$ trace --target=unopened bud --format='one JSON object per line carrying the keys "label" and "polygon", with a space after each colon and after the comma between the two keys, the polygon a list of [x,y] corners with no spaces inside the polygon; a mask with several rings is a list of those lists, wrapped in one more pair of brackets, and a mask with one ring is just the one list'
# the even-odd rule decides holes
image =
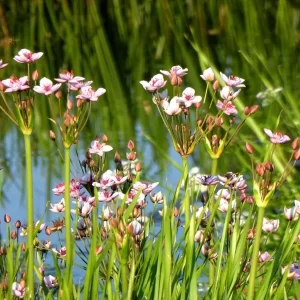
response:
{"label": "unopened bud", "polygon": [[299,160],[300,158],[300,148],[298,149],[294,152],[293,157],[295,160]]}
{"label": "unopened bud", "polygon": [[299,143],[300,141],[298,137],[294,139],[291,145],[292,149],[295,150],[299,147]]}
{"label": "unopened bud", "polygon": [[135,167],[135,171],[138,172],[140,172],[142,169],[142,163],[139,161],[136,165]]}
{"label": "unopened bud", "polygon": [[268,172],[273,172],[274,170],[274,165],[270,162],[266,162],[264,165],[266,170],[270,171]]}
{"label": "unopened bud", "polygon": [[257,164],[256,167],[256,172],[259,176],[263,177],[265,172],[265,168],[263,164],[259,163],[261,164]]}
{"label": "unopened bud", "polygon": [[81,108],[83,101],[82,99],[78,99],[76,104],[77,106],[77,108]]}
{"label": "unopened bud", "polygon": [[18,230],[21,226],[21,224],[20,220],[18,220],[15,222],[15,226]]}
{"label": "unopened bud", "polygon": [[213,84],[212,86],[215,92],[216,91],[220,89],[220,85],[218,80],[216,80]]}
{"label": "unopened bud", "polygon": [[72,100],[68,99],[67,102],[67,109],[70,110],[72,109],[73,105]]}
{"label": "unopened bud", "polygon": [[118,220],[114,218],[111,218],[110,221],[110,225],[115,228],[117,228],[119,224]]}
{"label": "unopened bud", "polygon": [[49,132],[49,136],[51,140],[55,141],[56,139],[56,135],[51,129]]}
{"label": "unopened bud", "polygon": [[212,146],[218,146],[219,144],[219,139],[217,135],[213,135],[211,139],[211,142]]}
{"label": "unopened bud", "polygon": [[1,81],[0,82],[0,91],[4,91],[5,89],[5,87]]}
{"label": "unopened bud", "polygon": [[104,249],[103,250],[103,246],[96,246],[95,253],[97,255],[101,254],[102,253]]}
{"label": "unopened bud", "polygon": [[22,243],[21,248],[21,250],[25,252],[27,247],[26,248],[26,244],[24,243]]}
{"label": "unopened bud", "polygon": [[253,154],[254,153],[254,149],[252,145],[250,143],[246,142],[246,149],[249,154]]}
{"label": "unopened bud", "polygon": [[132,212],[133,218],[138,218],[141,214],[141,209],[136,207],[135,206]]}
{"label": "unopened bud", "polygon": [[32,79],[33,81],[37,81],[39,77],[39,75],[38,70],[35,70],[32,74]]}
{"label": "unopened bud", "polygon": [[254,239],[255,235],[255,229],[254,228],[250,228],[248,231],[247,235],[247,239]]}
{"label": "unopened bud", "polygon": [[216,115],[215,120],[216,127],[217,126],[221,127],[222,126],[224,122],[222,117],[217,117]]}
{"label": "unopened bud", "polygon": [[[26,287],[26,283],[24,279],[21,279],[19,283],[22,288],[25,288]],[[25,277],[25,276],[24,275],[24,277]]]}
{"label": "unopened bud", "polygon": [[17,231],[15,230],[14,229],[11,233],[11,239],[14,240],[17,238]]}
{"label": "unopened bud", "polygon": [[114,158],[114,162],[116,163],[120,162],[121,158],[119,153],[117,152],[116,151]]}
{"label": "unopened bud", "polygon": [[106,143],[108,142],[108,136],[105,134],[103,134],[102,139],[103,142]]}
{"label": "unopened bud", "polygon": [[4,220],[6,223],[10,223],[11,219],[11,217],[7,214],[4,215]]}
{"label": "unopened bud", "polygon": [[253,114],[258,110],[259,106],[258,105],[254,105],[250,107],[250,114]]}
{"label": "unopened bud", "polygon": [[62,92],[61,91],[57,91],[55,94],[55,96],[57,99],[61,99],[62,97]]}
{"label": "unopened bud", "polygon": [[135,145],[133,141],[131,140],[129,140],[127,144],[127,148],[132,151],[134,149]]}
{"label": "unopened bud", "polygon": [[129,152],[131,153],[126,153],[127,159],[131,161],[134,161],[136,158],[136,152]]}
{"label": "unopened bud", "polygon": [[52,232],[50,227],[47,226],[45,230],[46,235],[50,236]]}
{"label": "unopened bud", "polygon": [[249,106],[246,106],[244,109],[244,113],[247,117],[250,113],[250,110]]}
{"label": "unopened bud", "polygon": [[173,210],[174,217],[175,217],[179,216],[180,212],[180,210],[176,207],[174,207]]}

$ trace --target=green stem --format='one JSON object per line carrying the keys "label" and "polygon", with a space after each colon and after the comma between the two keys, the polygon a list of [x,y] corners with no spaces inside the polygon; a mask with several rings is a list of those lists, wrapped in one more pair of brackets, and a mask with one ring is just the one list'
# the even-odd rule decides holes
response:
{"label": "green stem", "polygon": [[28,249],[27,272],[27,285],[29,293],[29,299],[34,299],[34,251],[33,247],[34,233],[34,228],[33,224],[34,222],[33,218],[34,214],[33,191],[32,168],[31,154],[31,150],[30,135],[24,134],[25,149],[26,169],[26,174],[27,196],[27,220],[28,224],[27,231],[27,245]]}
{"label": "green stem", "polygon": [[258,215],[255,234],[254,246],[252,254],[251,264],[250,275],[250,279],[249,283],[247,299],[250,300],[254,299],[255,285],[256,276],[258,260],[258,256],[260,244],[260,240],[262,231],[262,227],[265,207],[259,207],[258,210]]}
{"label": "green stem", "polygon": [[68,292],[72,292],[72,272],[73,250],[72,244],[71,225],[71,219],[70,214],[71,210],[70,203],[70,147],[65,147],[65,159],[64,164],[65,162],[64,168],[65,174],[64,172],[65,192],[64,196],[65,204],[65,229],[66,251],[66,285],[65,287],[70,291]]}
{"label": "green stem", "polygon": [[188,230],[189,225],[190,221],[190,200],[188,188],[188,158],[186,157],[182,157],[183,171],[183,175],[185,191],[184,201],[185,217],[185,230]]}
{"label": "green stem", "polygon": [[[214,265],[210,260],[209,267],[209,286],[211,287],[215,281],[215,269]],[[218,161],[218,159],[212,159],[211,174],[212,175],[216,175],[217,171]],[[214,206],[213,195],[210,194],[214,191],[213,186],[210,191],[211,193],[210,192],[209,210],[210,211],[212,212],[214,210]],[[214,237],[213,230],[212,228],[211,234],[210,247],[213,248],[214,244]]]}

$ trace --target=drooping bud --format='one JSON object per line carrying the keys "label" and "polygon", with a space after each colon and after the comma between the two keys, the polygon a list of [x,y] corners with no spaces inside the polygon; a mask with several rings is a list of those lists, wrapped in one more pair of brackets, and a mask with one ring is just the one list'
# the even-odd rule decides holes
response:
{"label": "drooping bud", "polygon": [[253,154],[254,153],[254,149],[252,145],[250,143],[246,142],[246,149],[249,154]]}
{"label": "drooping bud", "polygon": [[256,165],[256,172],[259,176],[263,177],[265,172],[265,166],[262,164],[260,163]]}
{"label": "drooping bud", "polygon": [[55,141],[56,139],[56,135],[51,129],[49,132],[49,136],[51,140]]}
{"label": "drooping bud", "polygon": [[114,162],[117,163],[121,160],[120,154],[117,152],[116,151],[114,158]]}
{"label": "drooping bud", "polygon": [[33,81],[37,81],[39,77],[39,75],[38,70],[35,70],[32,74],[32,79]]}
{"label": "drooping bud", "polygon": [[298,137],[294,139],[291,145],[292,149],[295,150],[299,147],[299,144],[300,140]]}
{"label": "drooping bud", "polygon": [[18,220],[15,222],[15,226],[18,230],[21,226],[21,224],[20,220]]}

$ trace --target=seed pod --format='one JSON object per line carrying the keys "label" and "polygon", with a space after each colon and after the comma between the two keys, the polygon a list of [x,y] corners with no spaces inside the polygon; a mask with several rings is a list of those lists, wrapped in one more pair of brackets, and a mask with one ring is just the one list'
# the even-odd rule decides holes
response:
{"label": "seed pod", "polygon": [[256,172],[259,176],[263,177],[265,172],[265,168],[263,164],[260,163],[256,165]]}
{"label": "seed pod", "polygon": [[246,149],[249,154],[253,154],[254,153],[254,149],[252,145],[250,143],[246,142]]}

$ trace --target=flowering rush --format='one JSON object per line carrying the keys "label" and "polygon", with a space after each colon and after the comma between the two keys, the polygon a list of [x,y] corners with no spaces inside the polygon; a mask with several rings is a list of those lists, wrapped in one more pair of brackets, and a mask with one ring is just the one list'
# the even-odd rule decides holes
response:
{"label": "flowering rush", "polygon": [[145,81],[140,81],[140,83],[143,87],[143,88],[149,92],[153,92],[152,93],[165,86],[166,84],[168,82],[164,80],[163,75],[160,74],[156,74],[158,75],[153,76],[149,82]]}
{"label": "flowering rush", "polygon": [[28,76],[24,76],[19,78],[12,76],[8,79],[6,79],[2,81],[2,84],[7,87],[5,91],[6,93],[8,92],[12,92],[21,91],[25,90],[29,88],[28,81]]}
{"label": "flowering rush", "polygon": [[32,53],[30,50],[26,49],[22,49],[17,53],[19,54],[14,57],[14,60],[20,63],[31,63],[39,59],[43,54],[42,52]]}
{"label": "flowering rush", "polygon": [[1,58],[0,63],[0,69],[1,69],[7,66],[9,64],[7,63],[4,64]]}
{"label": "flowering rush", "polygon": [[97,101],[99,97],[105,93],[106,91],[106,89],[102,88],[100,88],[95,91],[93,89],[91,86],[83,86],[80,90],[80,94],[75,97],[82,100],[93,101]]}
{"label": "flowering rush", "polygon": [[61,83],[53,85],[52,81],[45,77],[40,80],[40,85],[38,86],[34,86],[33,90],[38,93],[46,95],[46,96],[51,94],[55,92],[60,88],[61,84]]}
{"label": "flowering rush", "polygon": [[59,74],[59,78],[55,78],[55,81],[62,83],[69,82],[71,84],[76,84],[81,81],[85,80],[85,78],[80,76],[75,76],[73,75],[73,71],[68,71],[66,70]]}
{"label": "flowering rush", "polygon": [[285,143],[290,141],[290,137],[284,134],[283,134],[277,130],[275,134],[269,129],[266,129],[265,127],[264,132],[270,137],[270,141],[274,144],[280,144]]}

